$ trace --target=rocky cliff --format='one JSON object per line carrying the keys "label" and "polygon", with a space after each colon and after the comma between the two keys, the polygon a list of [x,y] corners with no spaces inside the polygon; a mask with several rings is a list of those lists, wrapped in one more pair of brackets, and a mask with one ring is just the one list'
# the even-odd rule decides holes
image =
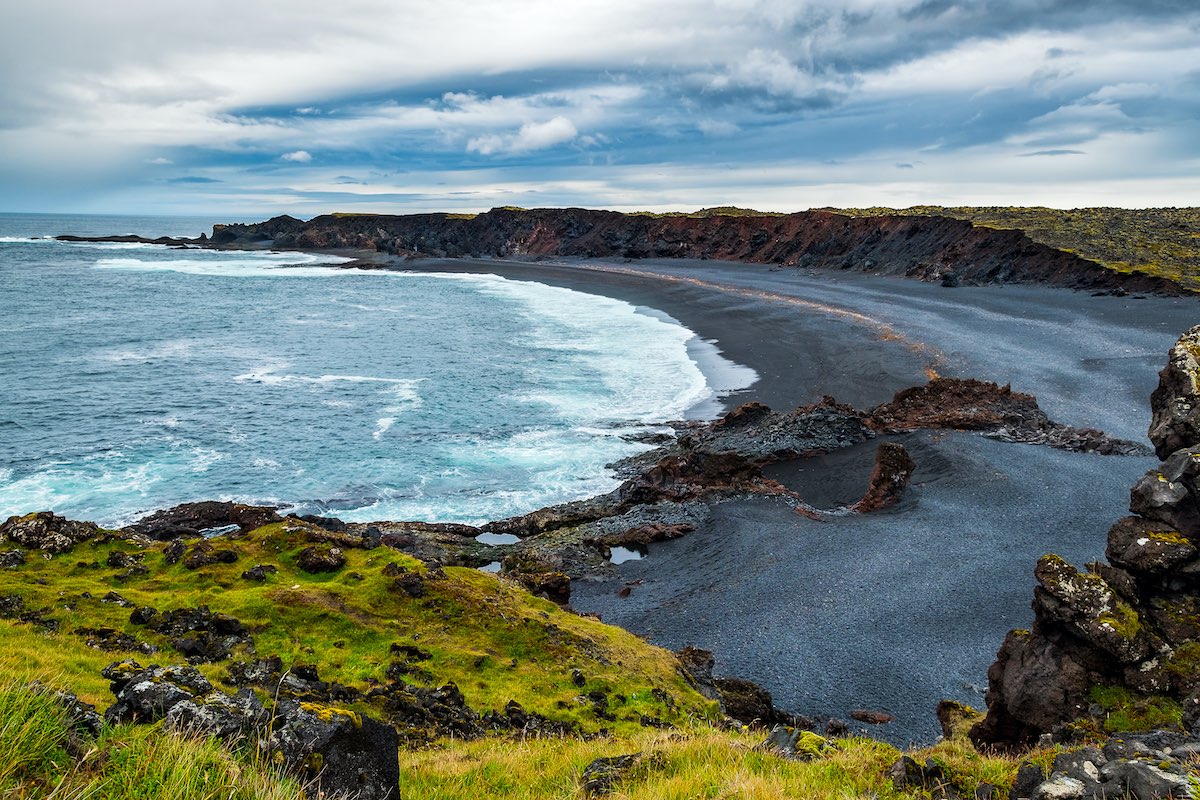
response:
{"label": "rocky cliff", "polygon": [[[1189,729],[1200,723],[1200,329],[1199,325],[1185,333],[1174,346],[1153,397],[1150,438],[1163,462],[1140,479],[1131,490],[1130,516],[1117,521],[1107,534],[1106,563],[1090,564],[1082,573],[1054,554],[1045,556],[1037,563],[1033,629],[1009,632],[989,672],[986,719],[972,730],[972,738],[979,744],[1019,745],[1049,733],[1062,740],[1095,727],[1121,728],[1135,715],[1179,719]],[[1113,698],[1120,698],[1121,715],[1112,714]]]}
{"label": "rocky cliff", "polygon": [[261,223],[215,226],[210,242],[218,246],[270,242],[279,247],[312,248],[365,248],[398,255],[516,257],[576,257],[622,259],[657,258],[719,259],[810,268],[845,269],[942,281],[947,284],[1043,283],[1098,291],[1148,291],[1175,295],[1184,291],[1175,282],[1138,272],[1116,273],[1077,255],[1034,242],[1022,231],[976,227],[967,221],[941,217],[886,216],[854,217],[828,211],[811,211],[785,215],[658,216],[572,208],[524,210],[498,208],[479,215],[429,214],[401,216],[375,215],[324,215],[305,222],[285,215]]}

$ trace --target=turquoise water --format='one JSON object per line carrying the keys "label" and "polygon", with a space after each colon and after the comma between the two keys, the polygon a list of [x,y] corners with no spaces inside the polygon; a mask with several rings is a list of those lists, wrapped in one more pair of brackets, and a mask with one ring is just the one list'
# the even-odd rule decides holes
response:
{"label": "turquoise water", "polygon": [[[156,509],[199,499],[230,499],[355,520],[415,519],[477,523],[611,490],[617,483],[605,464],[645,448],[627,437],[694,412],[716,394],[697,362],[695,334],[660,313],[602,297],[492,276],[341,270],[337,258],[294,253],[181,250],[145,245],[62,243],[43,238],[62,233],[93,234],[196,235],[215,220],[0,215],[0,517],[42,509],[114,526]],[[753,382],[752,371],[725,369],[738,377],[732,390]]]}

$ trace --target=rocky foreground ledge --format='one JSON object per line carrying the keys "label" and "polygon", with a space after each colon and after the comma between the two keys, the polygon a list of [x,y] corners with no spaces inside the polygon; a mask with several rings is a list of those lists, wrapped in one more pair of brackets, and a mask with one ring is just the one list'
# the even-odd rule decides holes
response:
{"label": "rocky foreground ledge", "polygon": [[590,258],[619,259],[664,258],[717,259],[812,269],[851,270],[937,281],[947,286],[1017,283],[1036,283],[1107,293],[1147,292],[1168,295],[1187,294],[1190,290],[1171,280],[1140,272],[1118,273],[1075,254],[1032,241],[1023,231],[990,228],[947,217],[890,215],[854,217],[827,211],[809,211],[786,215],[722,214],[691,216],[633,214],[572,208],[531,210],[500,208],[476,215],[439,213],[414,215],[330,214],[303,221],[286,215],[258,223],[214,226],[212,235],[194,239],[60,236],[60,240],[144,242],[170,246],[232,248],[272,246],[287,249],[366,249],[401,257]]}

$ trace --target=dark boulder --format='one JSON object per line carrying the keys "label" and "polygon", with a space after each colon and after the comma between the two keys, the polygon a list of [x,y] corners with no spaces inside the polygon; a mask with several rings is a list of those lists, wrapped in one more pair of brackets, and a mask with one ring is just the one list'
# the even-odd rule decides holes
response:
{"label": "dark boulder", "polygon": [[584,797],[601,797],[612,793],[620,782],[628,778],[638,765],[647,759],[640,752],[618,756],[597,758],[591,762],[584,768],[581,778]]}
{"label": "dark boulder", "polygon": [[276,574],[279,570],[273,565],[267,565],[259,564],[243,572],[241,576],[243,579],[256,582],[264,582],[269,575]]}
{"label": "dark boulder", "polygon": [[234,563],[239,559],[236,551],[226,548],[218,548],[208,541],[203,541],[193,545],[183,561],[184,567],[190,570],[194,570],[213,565]]}
{"label": "dark boulder", "polygon": [[26,548],[40,550],[49,554],[57,554],[69,551],[77,544],[95,537],[100,530],[94,523],[73,521],[56,515],[52,512],[46,511],[8,518],[0,527],[0,540],[7,540]]}
{"label": "dark boulder", "polygon": [[365,716],[335,708],[283,701],[279,704],[276,725],[269,742],[271,753],[278,753],[287,769],[312,782],[314,795],[334,797],[353,797],[359,800],[396,800],[400,797],[398,752],[400,741],[395,729]]}
{"label": "dark boulder", "polygon": [[206,532],[236,525],[241,532],[247,532],[265,525],[283,521],[274,507],[251,506],[232,502],[206,501],[182,504],[150,515],[129,526],[128,530],[155,539],[164,540],[186,537],[202,536]]}
{"label": "dark boulder", "polygon": [[346,564],[346,558],[342,550],[335,547],[318,545],[305,548],[298,554],[296,563],[299,568],[310,573],[335,572]]}

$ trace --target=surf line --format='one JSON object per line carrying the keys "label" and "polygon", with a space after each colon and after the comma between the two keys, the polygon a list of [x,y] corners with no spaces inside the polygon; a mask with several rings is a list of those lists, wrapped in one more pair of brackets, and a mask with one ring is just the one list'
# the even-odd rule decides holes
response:
{"label": "surf line", "polygon": [[824,314],[849,320],[875,330],[881,340],[898,342],[911,351],[929,360],[923,370],[929,381],[941,377],[938,368],[946,364],[944,353],[927,343],[912,340],[896,330],[890,324],[853,310],[798,297],[764,290],[750,289],[692,277],[673,275],[603,264],[588,264],[584,268],[598,271],[681,283],[743,297],[813,310]]}

